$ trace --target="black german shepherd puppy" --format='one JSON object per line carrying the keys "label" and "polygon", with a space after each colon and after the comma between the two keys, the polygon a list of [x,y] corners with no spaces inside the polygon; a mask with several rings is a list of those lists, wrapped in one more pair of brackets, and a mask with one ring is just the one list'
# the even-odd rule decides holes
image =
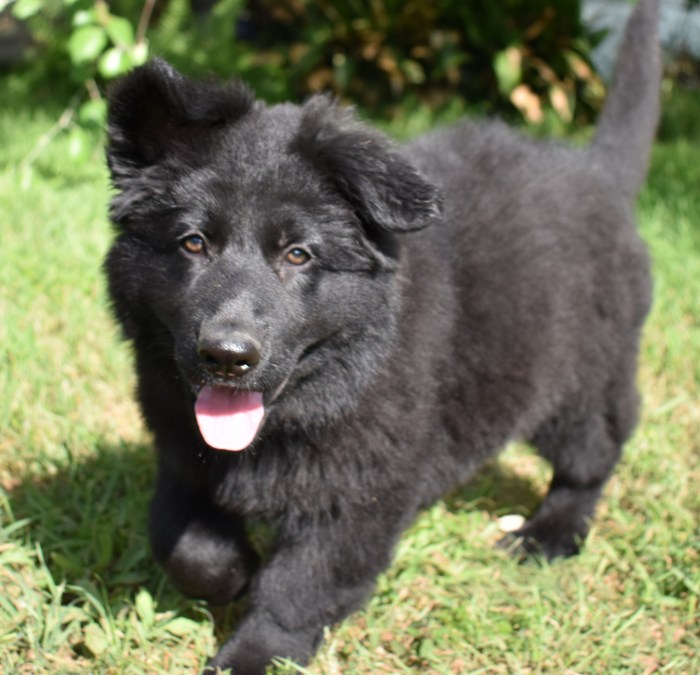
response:
{"label": "black german shepherd puppy", "polygon": [[[466,124],[434,132],[399,148],[323,95],[300,105],[265,106],[244,86],[189,81],[161,60],[152,62],[123,78],[110,95],[108,162],[116,192],[110,208],[117,235],[105,264],[115,313],[135,349],[139,400],[158,449],[158,476],[149,519],[153,552],[175,583],[187,594],[223,604],[249,589],[250,606],[239,627],[210,663],[244,675],[262,673],[275,656],[307,663],[320,643],[324,627],[342,619],[368,599],[376,577],[390,562],[395,543],[417,512],[469,477],[479,465],[513,439],[526,439],[553,465],[553,480],[542,506],[517,534],[522,549],[554,557],[574,554],[585,535],[599,495],[636,423],[638,403],[635,376],[639,339],[651,298],[650,263],[633,221],[633,200],[643,181],[658,114],[660,61],[656,35],[658,0],[640,0],[628,26],[614,85],[592,144],[583,150],[523,138],[499,124]],[[245,537],[247,520],[272,522],[277,541],[263,565]]]}

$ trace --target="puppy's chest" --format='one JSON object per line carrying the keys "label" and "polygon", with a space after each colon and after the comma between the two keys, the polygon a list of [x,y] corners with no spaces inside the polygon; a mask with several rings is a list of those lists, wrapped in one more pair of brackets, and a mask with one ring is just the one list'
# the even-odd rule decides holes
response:
{"label": "puppy's chest", "polygon": [[290,442],[280,445],[264,443],[228,466],[224,472],[217,470],[210,474],[214,480],[213,495],[217,504],[224,509],[264,519],[330,512],[351,504],[362,504],[378,499],[395,484],[405,482],[403,472],[416,470],[398,459],[407,452],[396,440],[392,441],[379,435],[373,437],[365,433],[360,443],[356,437],[353,443],[334,435],[321,445],[318,439]]}

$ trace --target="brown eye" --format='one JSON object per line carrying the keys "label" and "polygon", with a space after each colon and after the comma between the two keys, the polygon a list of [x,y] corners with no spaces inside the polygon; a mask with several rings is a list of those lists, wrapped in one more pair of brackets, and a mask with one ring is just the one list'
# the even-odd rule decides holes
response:
{"label": "brown eye", "polygon": [[285,255],[285,259],[289,264],[297,266],[304,265],[309,261],[311,257],[309,253],[303,249],[298,247],[294,247],[288,251]]}
{"label": "brown eye", "polygon": [[205,242],[202,236],[196,235],[191,235],[186,237],[181,240],[181,246],[188,252],[192,254],[202,254],[205,249]]}

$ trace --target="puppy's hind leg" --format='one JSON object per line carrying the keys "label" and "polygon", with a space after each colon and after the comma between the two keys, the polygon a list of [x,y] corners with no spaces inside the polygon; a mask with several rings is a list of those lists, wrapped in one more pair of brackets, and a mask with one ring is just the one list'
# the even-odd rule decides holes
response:
{"label": "puppy's hind leg", "polygon": [[510,547],[516,541],[516,552],[540,554],[550,559],[575,555],[588,532],[598,499],[605,484],[620,457],[623,445],[635,426],[637,414],[637,395],[635,387],[628,382],[625,386],[610,386],[598,407],[586,405],[579,401],[571,402],[555,417],[542,424],[531,440],[541,455],[550,461],[554,471],[547,495],[535,515],[520,529],[507,537],[502,544]]}
{"label": "puppy's hind leg", "polygon": [[211,504],[207,498],[172,477],[162,473],[159,477],[150,511],[150,535],[154,556],[176,587],[187,596],[205,600],[214,605],[221,605],[230,602],[244,591],[259,562],[257,555],[248,542],[243,520],[222,512]]}

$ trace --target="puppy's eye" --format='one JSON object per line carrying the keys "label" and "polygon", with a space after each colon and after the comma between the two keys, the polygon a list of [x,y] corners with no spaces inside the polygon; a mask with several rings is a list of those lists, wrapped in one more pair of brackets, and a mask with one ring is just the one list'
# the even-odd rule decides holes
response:
{"label": "puppy's eye", "polygon": [[188,252],[195,255],[204,253],[205,249],[205,239],[199,235],[190,235],[183,238],[180,243],[183,249]]}
{"label": "puppy's eye", "polygon": [[300,266],[306,264],[311,259],[311,255],[305,250],[299,247],[295,247],[286,252],[285,257],[285,261],[290,264],[296,266]]}

